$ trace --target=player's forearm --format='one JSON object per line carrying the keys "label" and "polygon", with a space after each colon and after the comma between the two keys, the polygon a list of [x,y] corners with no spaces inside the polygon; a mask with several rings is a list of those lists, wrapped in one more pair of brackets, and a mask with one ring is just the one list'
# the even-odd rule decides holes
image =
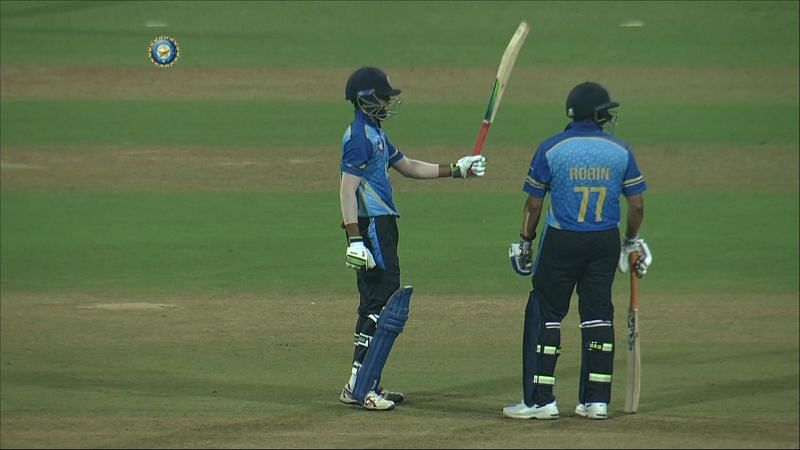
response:
{"label": "player's forearm", "polygon": [[348,236],[354,237],[359,235],[358,222],[356,192],[361,179],[348,174],[343,174],[340,190],[340,200],[342,217]]}
{"label": "player's forearm", "polygon": [[409,167],[410,177],[418,179],[430,179],[450,176],[450,166],[448,165],[439,164],[409,159]]}
{"label": "player's forearm", "polygon": [[631,239],[635,238],[638,235],[641,224],[643,222],[644,210],[644,206],[643,197],[640,195],[636,195],[627,198],[628,202],[628,207],[626,228],[625,237]]}
{"label": "player's forearm", "polygon": [[538,226],[542,209],[543,202],[543,198],[529,196],[526,201],[523,209],[521,230],[520,231],[521,236],[532,239],[535,235],[535,232]]}
{"label": "player's forearm", "polygon": [[450,177],[452,172],[450,164],[440,164],[421,161],[408,158],[403,158],[392,166],[407,177],[418,179],[430,179],[444,177]]}
{"label": "player's forearm", "polygon": [[[344,223],[346,227],[352,224],[356,224],[356,232],[358,219],[357,212],[357,206],[355,194],[353,191],[349,191],[342,190],[340,193],[342,217]],[[349,232],[348,230],[348,235],[353,235]]]}
{"label": "player's forearm", "polygon": [[347,236],[350,238],[359,237],[360,233],[357,222],[353,222],[355,223],[349,223],[345,224],[345,228]]}
{"label": "player's forearm", "polygon": [[438,176],[439,178],[444,177],[451,177],[453,173],[452,166],[453,165],[447,164],[438,164]]}

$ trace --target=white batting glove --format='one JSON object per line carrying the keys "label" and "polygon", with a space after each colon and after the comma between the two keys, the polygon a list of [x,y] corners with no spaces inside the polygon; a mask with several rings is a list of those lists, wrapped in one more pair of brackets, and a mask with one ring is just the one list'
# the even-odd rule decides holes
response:
{"label": "white batting glove", "polygon": [[509,258],[514,272],[522,276],[528,276],[532,274],[532,268],[533,264],[532,259],[532,244],[534,238],[528,239],[520,235],[520,239],[519,243],[511,243],[509,250]]}
{"label": "white batting glove", "polygon": [[377,266],[371,253],[364,244],[362,238],[358,238],[350,238],[350,242],[346,252],[345,265],[349,268],[356,270],[369,270]]}
{"label": "white batting glove", "polygon": [[466,156],[461,158],[455,163],[451,164],[452,178],[466,178],[469,176],[484,176],[487,161],[485,156],[481,155],[477,155],[475,156]]}
{"label": "white batting glove", "polygon": [[638,257],[633,268],[636,275],[640,278],[644,276],[652,262],[652,256],[648,244],[642,239],[637,236],[632,239],[624,238],[618,265],[618,269],[622,272],[626,272],[630,269],[629,255],[634,252],[638,253]]}

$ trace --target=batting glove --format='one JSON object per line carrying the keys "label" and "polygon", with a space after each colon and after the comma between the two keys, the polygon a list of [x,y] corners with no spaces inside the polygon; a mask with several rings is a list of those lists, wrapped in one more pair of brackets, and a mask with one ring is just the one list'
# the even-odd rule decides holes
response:
{"label": "batting glove", "polygon": [[509,250],[509,256],[512,268],[516,274],[523,276],[528,276],[532,274],[532,244],[535,237],[535,232],[533,237],[529,239],[521,235],[519,243],[511,243]]}
{"label": "batting glove", "polygon": [[451,164],[452,178],[466,178],[469,176],[484,176],[486,165],[486,157],[482,155],[477,155],[475,156],[466,156],[461,158],[455,163]]}
{"label": "batting glove", "polygon": [[377,266],[371,253],[365,246],[361,237],[355,237],[353,238],[349,238],[349,245],[346,252],[345,265],[349,268],[356,270],[369,270]]}
{"label": "batting glove", "polygon": [[618,269],[623,273],[628,271],[630,267],[629,257],[631,253],[637,252],[638,256],[633,266],[634,272],[638,278],[642,278],[646,274],[648,269],[652,262],[652,255],[646,242],[641,238],[637,236],[632,239],[624,238],[618,265]]}

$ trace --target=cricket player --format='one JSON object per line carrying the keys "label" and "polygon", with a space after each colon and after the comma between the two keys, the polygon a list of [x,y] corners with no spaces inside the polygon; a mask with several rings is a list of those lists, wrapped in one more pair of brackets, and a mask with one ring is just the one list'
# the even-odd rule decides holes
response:
{"label": "cricket player", "polygon": [[[380,372],[392,346],[383,337],[388,334],[398,335],[407,317],[387,317],[381,321],[382,311],[393,294],[400,296],[400,269],[398,257],[398,210],[394,203],[389,173],[390,167],[408,178],[427,179],[444,177],[461,178],[484,175],[486,164],[485,156],[466,156],[451,164],[437,164],[411,159],[392,144],[381,124],[396,114],[401,91],[392,87],[386,74],[376,67],[362,67],[352,73],[346,84],[345,98],[354,105],[354,119],[346,129],[342,140],[340,201],[343,222],[348,244],[345,256],[345,265],[355,270],[360,299],[354,337],[355,348],[350,378],[341,392],[340,402],[359,405],[370,410],[390,410],[405,398],[402,393],[384,390],[377,384],[380,380]],[[372,368],[372,380],[362,381],[367,371],[363,364],[372,364],[377,360],[378,369]],[[411,291],[405,291],[406,304]]]}
{"label": "cricket player", "polygon": [[[528,194],[522,213],[520,241],[509,249],[512,268],[520,275],[533,276],[525,313],[523,340],[523,401],[503,409],[504,416],[522,419],[558,419],[559,412],[553,392],[556,363],[561,350],[561,322],[568,312],[571,296],[577,286],[582,344],[581,370],[576,415],[593,419],[606,419],[611,396],[614,350],[613,308],[611,296],[615,270],[628,271],[628,254],[639,251],[639,258],[631,269],[640,277],[646,273],[652,257],[648,246],[638,233],[644,216],[643,194],[647,186],[628,145],[606,132],[615,124],[617,103],[611,100],[606,89],[595,82],[585,82],[574,87],[567,97],[566,112],[571,121],[564,130],[541,143],[534,155],[522,190]],[[532,243],[535,238],[544,198],[549,192],[550,205],[534,265],[532,259]],[[620,196],[626,197],[628,209],[624,242],[620,247]]]}

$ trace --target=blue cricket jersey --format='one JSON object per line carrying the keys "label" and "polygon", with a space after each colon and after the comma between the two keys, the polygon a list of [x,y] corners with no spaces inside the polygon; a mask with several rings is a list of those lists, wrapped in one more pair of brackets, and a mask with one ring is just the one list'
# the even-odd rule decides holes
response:
{"label": "blue cricket jersey", "polygon": [[618,227],[620,219],[620,195],[631,196],[644,192],[647,188],[646,182],[639,170],[634,157],[627,144],[607,133],[592,120],[572,121],[564,131],[542,142],[533,157],[523,188],[529,195],[542,199],[549,191],[551,198],[546,223],[554,228],[575,231],[603,231]]}
{"label": "blue cricket jersey", "polygon": [[356,111],[354,119],[345,131],[342,141],[342,154],[340,167],[342,172],[361,177],[361,181],[357,191],[358,217],[373,217],[385,215],[399,216],[393,201],[393,192],[388,173],[389,166],[403,158],[403,154],[391,144],[383,130],[361,111]]}

